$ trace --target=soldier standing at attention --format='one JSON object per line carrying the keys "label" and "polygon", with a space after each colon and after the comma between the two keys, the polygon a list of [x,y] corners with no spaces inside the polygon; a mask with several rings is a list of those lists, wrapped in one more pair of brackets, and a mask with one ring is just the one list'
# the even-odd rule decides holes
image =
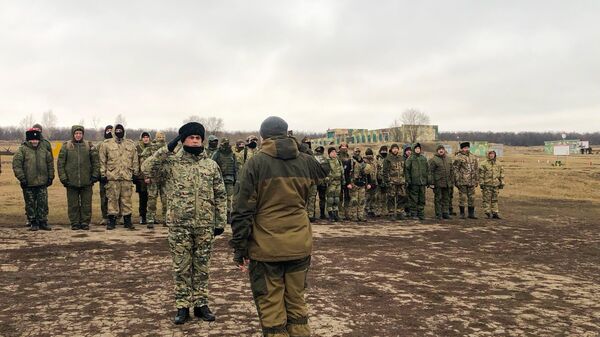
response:
{"label": "soldier standing at attention", "polygon": [[348,146],[346,142],[342,142],[339,146],[338,158],[342,164],[344,171],[344,180],[347,184],[342,185],[342,189],[340,197],[340,205],[339,205],[343,212],[344,216],[344,220],[349,220],[349,215],[348,210],[350,206],[350,191],[346,185],[350,183],[352,175],[352,159],[348,152]]}
{"label": "soldier standing at attention", "polygon": [[[108,198],[106,194],[106,182],[101,179],[99,183],[99,187],[101,206],[102,220],[100,224],[103,225],[109,225],[108,214]],[[102,148],[104,141],[113,137],[113,125],[107,125],[104,130],[103,141],[99,142],[96,146],[98,154],[102,152]]]}
{"label": "soldier standing at attention", "polygon": [[101,181],[106,182],[106,191],[108,199],[108,209],[109,223],[106,229],[111,230],[116,227],[116,223],[117,215],[122,214],[124,221],[124,227],[130,229],[135,229],[131,221],[132,209],[131,197],[134,178],[139,175],[139,161],[135,143],[129,139],[125,139],[125,132],[124,128],[121,124],[117,124],[114,129],[113,137],[104,141],[99,154],[100,160],[100,167]]}
{"label": "soldier standing at attention", "polygon": [[372,148],[366,148],[364,160],[370,166],[371,172],[368,176],[368,182],[371,187],[366,192],[366,208],[367,216],[375,217],[378,210],[377,198],[378,190],[377,177],[378,173],[377,168],[377,164]]}
{"label": "soldier standing at attention", "polygon": [[205,151],[208,158],[211,159],[213,154],[218,150],[219,141],[217,137],[213,135],[210,135],[208,138],[208,147]]}
{"label": "soldier standing at attention", "polygon": [[405,176],[404,167],[404,160],[399,154],[399,146],[396,144],[392,144],[390,148],[391,153],[386,156],[383,165],[383,185],[388,189],[387,200],[387,204],[388,214],[392,220],[404,220],[404,211],[406,200]]}
{"label": "soldier standing at attention", "polygon": [[300,152],[296,140],[288,135],[286,122],[278,117],[269,117],[261,124],[260,133],[263,140],[261,149],[246,165],[242,173],[239,193],[233,213],[231,246],[234,250],[234,262],[246,273],[249,269],[251,287],[264,336],[311,336],[308,321],[308,310],[305,300],[306,279],[311,260],[312,246],[312,232],[305,205],[311,185],[317,180],[326,177],[328,172],[311,156]]}
{"label": "soldier standing at attention", "polygon": [[429,162],[429,182],[434,186],[434,204],[436,219],[450,219],[450,192],[454,185],[454,173],[451,159],[449,158],[443,145],[437,145],[436,154]]}
{"label": "soldier standing at attention", "polygon": [[[189,308],[194,307],[194,316],[205,321],[214,321],[215,317],[208,306],[208,288],[210,259],[214,237],[223,234],[226,217],[226,193],[220,169],[214,161],[208,158],[202,145],[205,135],[205,129],[200,123],[190,122],[179,128],[179,135],[166,146],[161,148],[142,164],[142,170],[145,177],[152,178],[163,171],[168,197],[169,229],[168,240],[173,262],[173,268],[177,313],[174,320],[174,324],[184,324],[189,318]],[[183,146],[181,151],[172,153],[180,140]]]}
{"label": "soldier standing at attention", "polygon": [[383,180],[383,166],[385,159],[388,155],[388,146],[384,145],[380,147],[378,154],[376,158],[376,175],[378,188],[376,190],[376,208],[375,213],[377,217],[388,214],[387,207],[387,186],[384,185]]}
{"label": "soldier standing at attention", "polygon": [[349,213],[350,213],[351,220],[355,221],[366,222],[365,210],[366,202],[366,191],[371,189],[371,185],[369,183],[369,177],[372,171],[371,166],[364,161],[362,157],[360,148],[355,148],[352,159],[352,177],[349,184],[347,186],[350,191],[351,200]]}
{"label": "soldier standing at attention", "polygon": [[72,139],[64,143],[58,155],[57,165],[58,175],[61,182],[66,189],[68,206],[68,215],[72,230],[89,230],[92,214],[92,204],[93,184],[99,181],[100,171],[98,153],[96,148],[88,141],[84,141],[84,127],[79,125],[75,125],[71,127]]}
{"label": "soldier standing at attention", "polygon": [[340,195],[342,186],[345,186],[345,182],[344,171],[341,163],[337,158],[337,152],[335,147],[329,147],[328,152],[329,158],[327,162],[329,166],[329,174],[326,179],[328,183],[327,192],[327,209],[329,221],[334,222],[340,221],[339,214]]}
{"label": "soldier standing at attention", "polygon": [[479,173],[480,185],[482,190],[483,200],[483,207],[487,218],[500,219],[498,203],[498,198],[499,190],[504,188],[504,178],[503,167],[497,163],[496,152],[492,150],[488,152],[487,159],[479,168]]}
{"label": "soldier standing at attention", "polygon": [[232,200],[234,192],[234,186],[237,178],[236,165],[236,158],[229,143],[229,139],[222,137],[218,150],[213,153],[212,158],[220,168],[225,186],[227,197],[227,223],[231,223],[230,215],[232,208]]}
{"label": "soldier standing at attention", "polygon": [[459,191],[459,205],[460,215],[463,220],[465,217],[465,205],[468,205],[468,217],[471,219],[478,219],[475,215],[475,189],[479,183],[478,159],[470,151],[470,142],[464,142],[460,144],[461,151],[456,155],[453,163],[455,178],[455,184]]}
{"label": "soldier standing at attention", "polygon": [[258,151],[258,141],[259,141],[258,137],[254,135],[249,135],[251,136],[247,137],[247,142],[246,146],[248,150],[245,161],[247,161],[255,155]]}
{"label": "soldier standing at attention", "polygon": [[[136,193],[138,193],[139,201],[138,210],[140,218],[140,224],[147,224],[147,215],[148,193],[148,187],[143,176],[139,175],[134,177],[134,181]],[[140,139],[136,145],[136,149],[140,166],[145,159],[142,155],[145,149],[149,148],[151,143],[150,134],[145,131],[140,134]]]}
{"label": "soldier standing at attention", "polygon": [[426,201],[426,189],[429,184],[428,180],[429,176],[429,171],[427,159],[421,152],[421,145],[417,142],[413,147],[413,154],[407,160],[405,164],[405,172],[406,182],[408,186],[409,203],[411,211],[411,217],[414,219],[424,220],[425,216],[424,212]]}
{"label": "soldier standing at attention", "polygon": [[22,144],[14,155],[12,163],[14,175],[19,181],[23,191],[26,215],[30,224],[30,230],[35,231],[39,229],[46,230],[52,230],[47,223],[48,207],[48,200],[47,187],[51,186],[54,178],[54,164],[52,156],[48,149],[41,141],[41,132],[32,128],[26,131],[26,141]]}
{"label": "soldier standing at attention", "polygon": [[[144,180],[147,186],[148,194],[147,217],[147,227],[150,229],[154,228],[154,224],[161,222],[166,225],[167,209],[166,189],[164,185],[164,179],[163,174],[159,174],[155,175],[152,180],[148,177],[144,177]],[[165,134],[159,131],[156,134],[149,147],[145,148],[143,152],[140,161],[141,164],[161,148],[165,146]],[[159,221],[156,217],[157,205],[157,199],[160,197],[163,220]]]}

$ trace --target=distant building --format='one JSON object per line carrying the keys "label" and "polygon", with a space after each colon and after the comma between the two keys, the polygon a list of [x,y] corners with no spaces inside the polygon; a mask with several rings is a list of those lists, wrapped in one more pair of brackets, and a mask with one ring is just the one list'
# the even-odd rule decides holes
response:
{"label": "distant building", "polygon": [[434,142],[439,140],[438,125],[421,125],[417,126],[403,125],[402,126],[389,128],[372,130],[364,129],[352,129],[336,128],[327,130],[327,137],[323,138],[312,139],[312,143],[319,145],[326,146],[331,144],[338,145],[342,142],[346,142],[350,144],[390,143],[410,143],[411,139],[410,135],[414,132],[418,132],[417,141],[422,142]]}

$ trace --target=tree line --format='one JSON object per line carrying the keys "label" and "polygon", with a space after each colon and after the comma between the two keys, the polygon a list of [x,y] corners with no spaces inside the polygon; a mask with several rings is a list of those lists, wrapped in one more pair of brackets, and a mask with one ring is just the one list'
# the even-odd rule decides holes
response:
{"label": "tree line", "polygon": [[[562,132],[490,132],[468,131],[466,132],[439,132],[440,141],[485,141],[513,146],[543,146],[545,141],[553,141],[562,140]],[[590,141],[590,144],[600,144],[600,132],[587,133],[566,132],[566,139],[573,140],[577,139]]]}

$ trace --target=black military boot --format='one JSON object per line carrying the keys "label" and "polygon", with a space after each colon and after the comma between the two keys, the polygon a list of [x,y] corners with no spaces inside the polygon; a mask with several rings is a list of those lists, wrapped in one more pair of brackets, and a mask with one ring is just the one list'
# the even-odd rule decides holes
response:
{"label": "black military boot", "polygon": [[465,207],[463,206],[459,206],[460,214],[460,218],[462,219],[466,219],[465,214]]}
{"label": "black military boot", "polygon": [[457,216],[458,214],[454,211],[453,207],[450,207],[449,210],[449,215],[453,216]]}
{"label": "black military boot", "polygon": [[130,229],[131,230],[135,229],[131,221],[131,214],[127,215],[125,215],[123,216],[124,224],[124,228]]}
{"label": "black military boot", "polygon": [[112,215],[109,215],[108,217],[108,221],[106,229],[109,230],[114,230],[116,227],[116,216]]}
{"label": "black military boot", "polygon": [[185,323],[190,317],[189,312],[189,308],[178,308],[177,311],[177,313],[174,319],[174,323],[179,325]]}
{"label": "black military boot", "polygon": [[200,307],[194,307],[194,316],[201,319],[205,321],[215,321],[216,318],[214,314],[212,313],[207,305],[204,305]]}
{"label": "black military boot", "polygon": [[50,231],[51,229],[52,228],[48,225],[47,221],[40,221],[39,223],[39,227],[41,230]]}
{"label": "black military boot", "polygon": [[487,219],[491,219],[492,217],[491,213],[487,212],[485,212],[486,217]]}
{"label": "black military boot", "polygon": [[451,219],[451,215],[450,217],[449,213],[442,213],[442,218],[445,219]]}
{"label": "black military boot", "polygon": [[323,220],[327,220],[327,216],[325,211],[325,207],[323,206],[324,207],[320,207],[320,219]]}
{"label": "black military boot", "polygon": [[71,230],[79,230],[80,228],[80,224],[71,224]]}
{"label": "black military boot", "polygon": [[25,227],[31,227],[31,221],[28,219],[25,225]]}
{"label": "black military boot", "polygon": [[314,217],[309,217],[309,219],[310,223],[314,223],[316,220],[316,218]]}
{"label": "black military boot", "polygon": [[339,211],[334,211],[334,220],[335,222],[339,222],[340,220],[339,215]]}
{"label": "black military boot", "polygon": [[80,224],[79,228],[82,230],[89,230],[89,224],[85,223],[81,223],[83,224]]}
{"label": "black military boot", "polygon": [[334,222],[335,220],[334,213],[335,212],[332,211],[328,212],[328,218],[329,222]]}
{"label": "black military boot", "polygon": [[425,216],[424,213],[418,213],[418,214],[417,216],[420,221],[421,221],[425,220]]}
{"label": "black military boot", "polygon": [[148,221],[147,224],[147,228],[150,229],[154,229],[154,221]]}
{"label": "black military boot", "polygon": [[475,215],[475,208],[473,207],[468,207],[468,214],[469,212],[468,218],[471,219],[478,219]]}
{"label": "black military boot", "polygon": [[140,223],[141,225],[146,224],[147,224],[147,219],[146,214],[144,214],[140,216]]}
{"label": "black military boot", "polygon": [[494,212],[492,215],[492,218],[495,219],[501,219],[501,218],[498,213]]}
{"label": "black military boot", "polygon": [[438,220],[442,220],[443,218],[443,216],[439,214],[436,214],[436,215],[435,219]]}
{"label": "black military boot", "polygon": [[39,230],[39,226],[37,221],[33,220],[31,221],[30,222],[30,226],[29,230],[32,231],[37,231]]}
{"label": "black military boot", "polygon": [[400,220],[401,221],[406,219],[406,218],[403,213],[404,212],[399,212],[396,217],[396,220]]}

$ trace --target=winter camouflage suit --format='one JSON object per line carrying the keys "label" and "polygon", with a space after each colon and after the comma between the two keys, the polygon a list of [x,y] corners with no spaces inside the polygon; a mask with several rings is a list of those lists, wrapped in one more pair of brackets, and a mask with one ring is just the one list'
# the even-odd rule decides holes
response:
{"label": "winter camouflage suit", "polygon": [[327,187],[327,201],[326,205],[327,209],[330,219],[333,217],[339,220],[339,211],[340,199],[341,187],[345,185],[345,181],[344,172],[341,162],[336,158],[328,158],[327,161],[330,170],[327,179],[328,186]]}
{"label": "winter camouflage suit", "polygon": [[421,220],[424,216],[424,211],[426,203],[425,197],[429,176],[429,169],[426,157],[420,153],[416,153],[415,148],[421,146],[414,146],[412,155],[406,160],[405,167],[405,174],[406,182],[408,186],[409,206],[412,218],[418,216]]}
{"label": "winter camouflage suit", "polygon": [[364,160],[370,167],[370,172],[367,180],[371,187],[371,188],[366,190],[366,211],[368,216],[376,216],[379,212],[378,198],[379,190],[377,182],[378,168],[377,162],[373,154],[365,154]]}
{"label": "winter camouflage suit", "polygon": [[29,222],[34,226],[47,222],[48,208],[48,200],[47,187],[51,185],[54,178],[54,164],[52,154],[41,140],[36,148],[29,141],[25,141],[14,154],[12,163],[14,175],[19,181],[22,187],[25,205],[25,211]]}
{"label": "winter camouflage suit", "polygon": [[[160,196],[162,220],[166,225],[167,213],[167,207],[166,188],[164,184],[164,173],[160,170],[153,178],[147,186],[148,194],[147,217],[148,223],[156,223],[160,221],[156,218],[157,204],[158,199]],[[165,138],[163,133],[157,132],[155,138],[151,143],[142,153],[140,160],[141,164],[155,153],[159,149],[165,146]]]}
{"label": "winter camouflage suit", "polygon": [[[437,218],[448,218],[450,214],[450,192],[454,187],[454,175],[452,161],[445,152],[443,156],[437,153],[429,162],[429,181],[434,187],[434,202],[435,214]],[[442,147],[438,147],[439,151]]]}
{"label": "winter camouflage suit", "polygon": [[165,185],[167,189],[169,223],[168,241],[173,263],[176,308],[200,307],[208,304],[208,286],[210,261],[215,228],[225,228],[227,198],[225,188],[219,167],[214,161],[207,158],[205,151],[199,155],[191,154],[184,150],[174,153],[168,151],[167,147],[162,147],[143,163],[142,168],[144,176],[152,178],[163,174]]}
{"label": "winter camouflage suit", "polygon": [[234,191],[234,186],[237,178],[236,163],[236,158],[234,154],[227,138],[223,138],[220,142],[219,148],[213,153],[212,158],[220,168],[223,178],[227,195],[227,222],[230,223],[229,218],[232,208],[232,202]]}
{"label": "winter camouflage suit", "polygon": [[362,156],[359,154],[355,154],[352,159],[352,176],[351,181],[352,189],[350,189],[350,195],[351,199],[348,212],[351,220],[354,221],[366,221],[365,211],[366,203],[366,196],[367,188],[370,187],[369,182],[370,176],[373,171],[372,166],[363,160]]}
{"label": "winter camouflage suit", "polygon": [[404,167],[404,161],[400,152],[396,155],[390,151],[385,159],[383,163],[383,184],[386,189],[387,187],[387,204],[388,214],[395,219],[402,218],[406,202],[405,178]]}
{"label": "winter camouflage suit", "polygon": [[459,207],[461,212],[461,216],[464,216],[464,209],[467,205],[469,209],[469,214],[474,216],[475,198],[475,188],[478,186],[479,182],[478,161],[475,155],[474,155],[468,151],[466,153],[460,152],[456,154],[453,164],[455,179],[454,178],[455,184],[459,191]]}
{"label": "winter camouflage suit", "polygon": [[[496,158],[492,159],[488,158],[479,168],[479,182],[482,190],[483,198],[483,207],[484,211],[488,217],[491,215],[498,215],[499,211],[498,202],[498,198],[499,190],[504,187],[504,178],[503,167],[498,163]],[[493,151],[489,151],[495,153]]]}
{"label": "winter camouflage suit", "polygon": [[[145,223],[147,218],[148,196],[148,185],[145,181],[143,175],[133,176],[134,179],[135,189],[138,194],[139,199],[138,208],[138,214],[142,219],[141,223]],[[151,145],[151,143],[145,144],[143,141],[143,132],[136,146],[136,150],[138,155],[139,167],[145,159],[142,155],[146,149],[148,149]]]}
{"label": "winter camouflage suit", "polygon": [[[100,167],[97,149],[89,142],[84,140],[78,141],[73,138],[63,144],[58,156],[57,165],[58,176],[61,182],[66,189],[68,206],[68,216],[72,229],[78,229],[83,225],[90,225],[92,214],[92,204],[93,184],[99,180],[100,172]],[[71,128],[72,137],[78,131],[84,132],[83,126],[76,125]]]}

